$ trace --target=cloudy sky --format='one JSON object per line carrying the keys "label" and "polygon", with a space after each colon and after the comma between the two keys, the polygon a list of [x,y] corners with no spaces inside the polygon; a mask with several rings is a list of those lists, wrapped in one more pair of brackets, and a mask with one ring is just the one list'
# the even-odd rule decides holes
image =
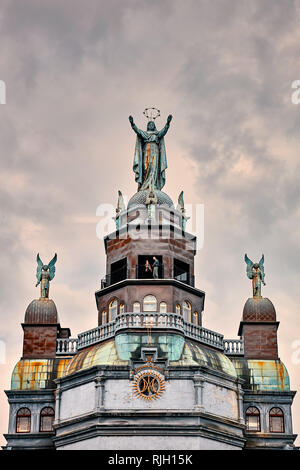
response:
{"label": "cloudy sky", "polygon": [[[158,125],[162,127],[168,114],[174,115],[166,141],[168,163],[166,191],[175,201],[183,188],[187,204],[205,204],[204,244],[197,257],[196,285],[206,292],[204,326],[219,332],[230,338],[236,337],[244,303],[251,294],[251,282],[246,278],[244,252],[256,262],[265,253],[266,286],[262,293],[274,302],[280,324],[278,332],[280,357],[289,370],[292,390],[300,390],[300,354],[293,347],[300,338],[300,220],[300,164],[300,105],[291,103],[292,82],[300,78],[299,59],[300,37],[300,1],[137,0],[67,1],[2,0],[0,10],[1,51],[0,58],[0,79],[6,81],[6,105],[0,105],[0,218],[0,290],[0,341],[6,345],[6,357],[0,362],[0,389],[9,389],[11,370],[22,354],[22,323],[28,302],[40,295],[35,287],[36,253],[47,263],[58,252],[57,273],[51,285],[51,296],[56,302],[62,326],[71,328],[73,336],[98,324],[94,293],[99,287],[105,264],[103,241],[96,237],[98,204],[116,204],[118,188],[129,198],[136,190],[132,165],[135,138],[127,119],[131,113],[139,127],[146,126],[142,111],[149,106],[159,107],[162,115]],[[0,393],[0,434],[7,431],[8,409],[6,395]],[[294,400],[294,432],[300,434],[300,392]]]}

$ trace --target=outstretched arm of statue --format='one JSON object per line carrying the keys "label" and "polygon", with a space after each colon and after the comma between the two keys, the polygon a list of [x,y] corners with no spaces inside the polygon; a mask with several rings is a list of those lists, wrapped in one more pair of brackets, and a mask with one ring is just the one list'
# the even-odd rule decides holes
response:
{"label": "outstretched arm of statue", "polygon": [[169,128],[171,120],[172,120],[172,115],[169,115],[167,119],[167,122],[164,128],[158,133],[158,137],[160,138],[165,136]]}
{"label": "outstretched arm of statue", "polygon": [[135,124],[132,116],[129,116],[129,120],[132,128],[135,132],[141,136],[142,136],[142,132],[141,131]]}

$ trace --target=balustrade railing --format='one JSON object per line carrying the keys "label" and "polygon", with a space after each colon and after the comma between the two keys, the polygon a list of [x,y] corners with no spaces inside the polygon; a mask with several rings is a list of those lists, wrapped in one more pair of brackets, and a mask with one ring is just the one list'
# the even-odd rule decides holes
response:
{"label": "balustrade railing", "polygon": [[244,353],[244,344],[242,339],[224,339],[224,353],[228,355],[243,355]]}
{"label": "balustrade railing", "polygon": [[111,322],[79,334],[78,337],[78,349],[80,349],[110,338],[114,336],[116,329],[116,325],[115,321],[111,321]]}
{"label": "balustrade railing", "polygon": [[59,355],[71,355],[76,353],[77,351],[77,347],[78,339],[76,338],[60,338],[58,339],[57,340],[57,349],[56,354]]}
{"label": "balustrade railing", "polygon": [[57,355],[71,355],[76,353],[76,351],[113,337],[118,331],[131,328],[134,329],[171,329],[179,331],[185,336],[218,349],[229,355],[243,355],[243,340],[224,339],[223,335],[186,321],[181,315],[173,313],[140,312],[140,313],[127,312],[119,315],[112,321],[103,325],[79,334],[77,339],[73,338],[63,339],[57,339]]}

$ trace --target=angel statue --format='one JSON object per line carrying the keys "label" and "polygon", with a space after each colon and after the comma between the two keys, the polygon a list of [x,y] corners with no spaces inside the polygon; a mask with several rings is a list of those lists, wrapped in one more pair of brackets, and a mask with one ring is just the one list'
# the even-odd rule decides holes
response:
{"label": "angel statue", "polygon": [[[166,151],[165,147],[164,138],[169,128],[172,117],[171,115],[168,116],[166,125],[159,131],[157,129],[154,120],[159,114],[155,117],[152,115],[147,114],[147,112],[150,108],[147,108],[144,113],[148,119],[147,130],[145,131],[138,128],[135,124],[132,116],[129,116],[129,120],[132,128],[137,135],[134,157],[133,170],[135,174],[135,179],[138,184],[138,191],[144,190],[148,190],[152,187],[157,190],[161,190],[165,184],[165,171],[167,167]],[[150,109],[153,110],[160,112],[154,108]]]}
{"label": "angel statue", "polygon": [[54,278],[55,274],[55,264],[57,260],[57,256],[56,252],[54,256],[52,259],[48,264],[49,265],[44,265],[40,258],[39,253],[37,255],[37,264],[38,264],[36,273],[37,281],[36,288],[41,282],[41,298],[48,298],[49,296],[49,289],[50,281]]}
{"label": "angel statue", "polygon": [[186,211],[185,209],[183,195],[183,191],[181,191],[178,198],[178,203],[176,209],[176,210],[181,212],[182,215],[181,220],[181,225],[183,230],[185,231],[186,223],[187,220],[191,218],[185,215]]}
{"label": "angel statue", "polygon": [[120,228],[120,215],[123,210],[125,210],[126,206],[125,205],[124,198],[121,191],[119,189],[118,192],[118,200],[116,210],[116,215],[114,219],[116,223],[116,229],[119,230]]}
{"label": "angel statue", "polygon": [[256,298],[261,298],[261,284],[266,285],[264,281],[265,274],[264,273],[264,255],[262,254],[261,260],[257,263],[253,263],[247,256],[247,254],[245,254],[245,261],[247,265],[247,266],[246,270],[248,278],[252,280],[253,292],[253,297]]}

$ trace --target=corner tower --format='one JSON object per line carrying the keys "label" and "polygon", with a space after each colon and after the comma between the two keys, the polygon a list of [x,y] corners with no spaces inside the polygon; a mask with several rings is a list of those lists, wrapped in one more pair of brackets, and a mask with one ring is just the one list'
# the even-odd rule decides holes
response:
{"label": "corner tower", "polygon": [[243,354],[232,356],[231,359],[239,377],[243,380],[244,398],[244,411],[246,422],[245,435],[247,439],[245,447],[249,449],[294,449],[294,443],[296,436],[293,432],[291,408],[296,391],[290,390],[290,381],[288,372],[278,353],[277,331],[279,324],[277,320],[275,308],[272,302],[267,298],[262,297],[261,291],[265,276],[264,271],[264,258],[263,254],[259,263],[253,263],[245,254],[245,260],[247,264],[247,275],[252,281],[253,296],[247,300],[244,306],[238,334],[243,345]]}
{"label": "corner tower", "polygon": [[9,404],[9,416],[8,433],[4,435],[8,444],[2,448],[6,450],[23,450],[54,449],[53,438],[55,434],[53,424],[55,417],[55,391],[56,385],[54,380],[61,375],[71,357],[70,352],[61,349],[60,345],[66,342],[70,345],[76,341],[70,339],[70,329],[61,327],[55,302],[49,298],[49,285],[54,276],[55,270],[56,255],[48,265],[43,265],[38,255],[37,280],[41,290],[40,297],[32,301],[27,307],[22,325],[24,334],[23,339],[23,349],[22,356],[15,366],[12,373],[10,390],[5,391]]}

